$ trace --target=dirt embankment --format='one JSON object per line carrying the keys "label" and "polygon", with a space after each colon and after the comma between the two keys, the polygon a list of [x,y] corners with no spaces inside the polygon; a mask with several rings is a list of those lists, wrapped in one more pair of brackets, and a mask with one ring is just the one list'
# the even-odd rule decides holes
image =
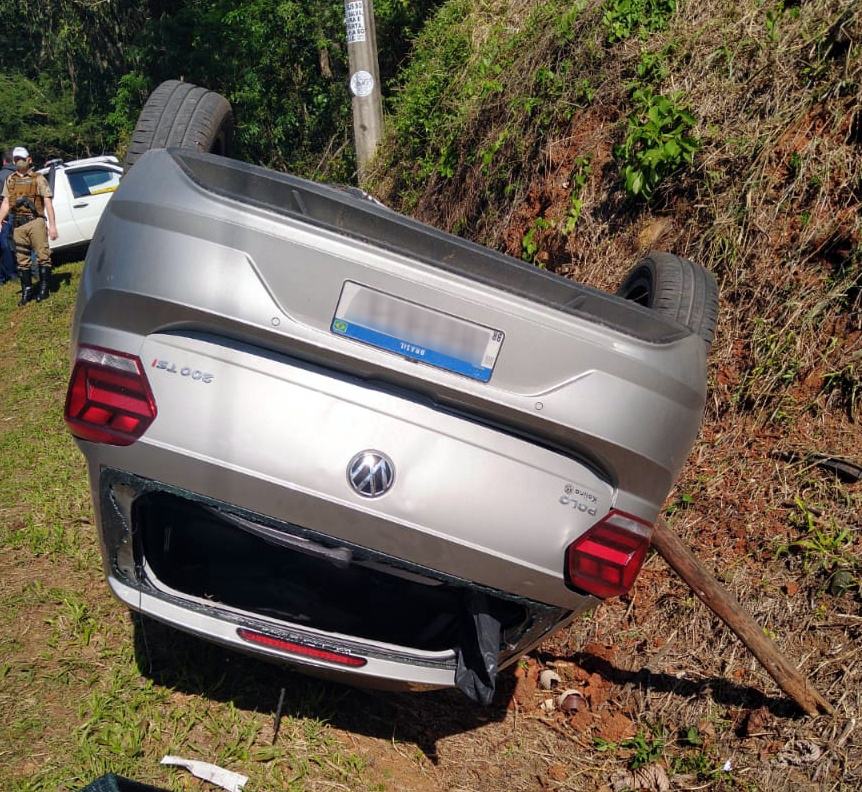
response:
{"label": "dirt embankment", "polygon": [[[461,22],[473,49],[434,106],[444,120],[419,129],[423,153],[406,158],[403,140],[393,135],[391,157],[372,185],[383,200],[441,226],[572,278],[613,291],[636,260],[650,250],[668,250],[702,263],[715,273],[721,290],[719,325],[710,360],[710,394],[700,438],[667,504],[667,518],[837,709],[835,720],[800,721],[756,662],[656,557],[649,561],[630,598],[606,605],[592,622],[579,624],[541,649],[519,669],[511,707],[590,752],[620,745],[627,770],[657,763],[685,788],[852,789],[862,783],[862,736],[855,725],[862,691],[862,666],[859,662],[862,485],[830,458],[862,465],[862,45],[862,10],[847,0],[800,3],[643,3],[641,18],[673,8],[661,25],[615,38],[607,24],[615,3],[587,3],[573,17],[561,6],[501,0],[492,19],[475,6]],[[677,135],[698,141],[689,161],[682,157],[645,196],[627,189],[626,168],[643,167],[636,153]],[[580,694],[573,710],[561,711],[538,685],[538,673],[549,667]],[[446,47],[440,30],[418,42],[426,75]],[[405,129],[415,97],[407,84],[394,127]],[[628,778],[629,786],[663,788],[658,780]],[[657,123],[676,112],[677,127]]]}

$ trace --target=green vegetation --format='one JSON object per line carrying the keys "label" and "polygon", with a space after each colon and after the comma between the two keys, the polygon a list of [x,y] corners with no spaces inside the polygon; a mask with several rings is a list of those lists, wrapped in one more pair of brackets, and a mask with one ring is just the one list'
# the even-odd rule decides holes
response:
{"label": "green vegetation", "polygon": [[[862,398],[859,351],[854,342],[860,308],[860,122],[854,99],[862,83],[858,9],[848,0],[833,4],[767,4],[752,10],[763,24],[749,26],[746,6],[705,8],[695,3],[609,0],[601,4],[479,2],[475,0],[449,0],[425,26],[393,98],[387,140],[369,185],[389,205],[529,262],[612,289],[639,255],[655,245],[701,261],[717,274],[724,296],[716,357],[724,361],[719,410],[791,427],[801,415],[835,408],[855,423]],[[826,342],[817,335],[825,325],[835,330]]]}
{"label": "green vegetation", "polygon": [[584,206],[581,193],[592,173],[590,166],[591,156],[585,155],[576,159],[571,179],[571,191],[568,210],[565,218],[564,231],[567,235],[574,232]]}
{"label": "green vegetation", "polygon": [[544,267],[544,262],[536,262],[536,255],[539,251],[541,233],[549,230],[558,231],[567,237],[575,231],[583,206],[581,192],[592,172],[590,165],[591,156],[584,156],[577,159],[570,179],[571,189],[568,206],[565,216],[559,221],[538,216],[523,237],[521,258],[525,261]]}
{"label": "green vegetation", "polygon": [[631,98],[636,110],[629,118],[624,142],[615,148],[615,155],[622,164],[622,171],[626,191],[633,197],[641,196],[648,200],[665,179],[679,172],[683,167],[692,163],[694,154],[700,145],[698,140],[689,134],[696,122],[684,103],[681,94],[675,93],[668,96],[656,96],[649,87],[637,87],[632,92]]}
{"label": "green vegetation", "polygon": [[634,737],[620,741],[620,748],[630,753],[628,764],[632,770],[636,770],[660,759],[663,755],[668,736],[668,730],[660,723],[649,725],[648,730],[640,729]]}
{"label": "green vegetation", "polygon": [[[631,716],[633,739],[597,743],[596,755],[585,756],[583,734],[555,721],[581,784],[597,788],[609,780],[601,761],[631,773],[655,759],[684,788],[773,789],[779,776],[788,789],[855,788],[860,763],[848,752],[859,734],[847,729],[862,681],[858,656],[862,541],[860,489],[811,464],[811,452],[858,461],[862,386],[862,111],[862,11],[857,0],[709,3],[686,0],[438,0],[376,0],[386,95],[386,139],[365,186],[391,207],[556,272],[611,291],[645,251],[669,250],[705,264],[719,279],[722,303],[708,370],[710,388],[703,433],[665,510],[669,519],[839,710],[830,752],[811,764],[777,765],[775,750],[805,734],[822,746],[822,733],[784,715],[780,694],[694,598],[651,560],[633,598],[576,621],[576,635],[553,645],[569,651],[587,634],[617,651],[608,674],[656,660],[651,683],[618,685],[606,711]],[[73,790],[104,766],[177,789],[188,787],[181,775],[155,767],[161,753],[193,753],[249,773],[255,789],[396,788],[406,764],[381,772],[338,735],[336,726],[389,741],[394,722],[435,721],[434,707],[291,679],[289,712],[275,746],[269,744],[281,673],[126,618],[104,589],[82,461],[59,420],[67,369],[68,316],[80,265],[47,304],[17,311],[10,286],[0,292],[0,329],[10,352],[1,359],[0,396],[6,406],[0,426],[0,534],[3,550],[0,698],[6,705],[0,732],[0,782],[12,790]],[[263,3],[259,0],[159,3],[0,0],[9,39],[0,53],[0,142],[26,142],[39,157],[121,150],[148,92],[163,79],[181,77],[225,93],[238,113],[237,156],[321,179],[352,178],[341,4]],[[435,767],[442,788],[476,787],[481,772],[499,763],[498,749],[479,773],[464,769],[482,741],[459,721],[451,730],[465,741]],[[748,706],[769,710],[763,737],[738,738],[739,716]],[[553,751],[521,743],[505,749],[506,774],[523,758]],[[384,712],[378,733],[365,725],[378,705]],[[517,784],[489,776],[482,789]],[[495,732],[494,745],[513,745],[511,735]],[[536,721],[517,715],[518,731]],[[668,732],[653,731],[658,712]],[[672,632],[662,650],[651,642]]]}
{"label": "green vegetation", "polygon": [[[862,384],[862,216],[859,212],[862,178],[862,11],[855,1],[711,3],[610,0],[588,3],[449,0],[417,38],[414,64],[393,97],[389,136],[369,185],[381,200],[430,223],[591,285],[614,291],[633,264],[649,250],[670,250],[704,264],[717,275],[722,296],[718,327],[709,362],[710,391],[701,439],[665,509],[673,524],[756,616],[769,635],[837,698],[862,678],[855,670],[826,672],[830,629],[838,631],[849,658],[858,639],[862,543],[859,488],[805,462],[805,452],[829,453],[858,463]],[[645,701],[660,699],[657,688],[674,687],[671,723],[690,725],[661,743],[647,722],[660,708],[638,705],[635,739],[595,744],[608,764],[655,759],[687,788],[774,789],[777,777],[724,770],[734,740],[726,703],[750,690],[752,668],[688,592],[650,581],[642,589],[658,596],[652,636],[679,624],[685,649],[644,687]],[[637,631],[608,626],[605,645],[631,643],[632,669],[651,656],[649,618],[641,600],[627,605]],[[683,666],[710,669],[702,687],[672,677]],[[699,620],[705,625],[692,645],[687,634]],[[810,775],[786,787],[815,788]],[[684,698],[701,713],[693,726]],[[709,726],[725,722],[721,735]]]}
{"label": "green vegetation", "polygon": [[[750,363],[737,397],[746,409],[761,409],[765,404],[770,406],[769,420],[775,420],[786,414],[783,409],[790,396],[787,389],[796,379],[802,366],[797,332],[791,329],[776,332],[772,321],[762,317],[753,319],[753,330],[750,336]],[[776,398],[777,394],[785,394],[783,398]]]}
{"label": "green vegetation", "polygon": [[[55,268],[59,289],[45,302],[18,309],[13,287],[0,287],[0,335],[5,351],[0,363],[0,401],[4,406],[0,428],[0,544],[3,560],[3,585],[0,589],[0,713],[0,787],[11,792],[74,792],[107,771],[170,789],[187,789],[189,775],[158,765],[163,754],[174,754],[205,759],[250,775],[250,789],[304,790],[315,784],[360,790],[372,788],[375,779],[367,773],[364,760],[340,742],[326,722],[345,691],[309,680],[288,678],[276,667],[248,660],[148,623],[143,626],[112,599],[103,580],[84,462],[61,418],[68,373],[71,311],[81,271],[81,263]],[[289,685],[288,701],[277,742],[273,746],[273,714],[281,685]]]}
{"label": "green vegetation", "polygon": [[[488,183],[486,191],[510,197],[517,191],[511,180],[511,168],[531,152],[522,143],[525,128],[551,129],[560,119],[569,120],[577,108],[589,102],[592,92],[589,80],[579,76],[575,60],[552,57],[545,61],[529,48],[538,40],[542,47],[576,46],[571,40],[573,22],[581,4],[550,3],[531,11],[522,30],[516,32],[496,22],[491,9],[480,12],[471,0],[446,2],[425,27],[412,58],[399,77],[400,88],[393,97],[390,131],[395,147],[386,163],[402,165],[395,170],[408,195],[415,195],[415,188],[426,181],[441,179],[455,184],[466,168],[480,171]],[[481,19],[480,47],[473,46],[477,13]]]}
{"label": "green vegetation", "polygon": [[607,32],[609,42],[612,43],[625,40],[634,35],[645,39],[652,33],[662,30],[667,26],[670,17],[676,9],[676,0],[609,0],[604,6],[602,22]]}
{"label": "green vegetation", "polygon": [[[698,123],[683,92],[661,89],[673,46],[642,50],[638,67],[628,77],[620,73],[615,44],[632,39],[644,41],[668,25],[676,9],[675,1],[611,1],[600,7],[558,1],[509,7],[504,1],[488,7],[471,0],[449,0],[425,26],[393,99],[389,138],[370,184],[402,209],[424,215],[423,205],[445,188],[450,198],[440,218],[442,224],[492,246],[500,246],[500,226],[494,221],[527,200],[538,201],[538,211],[531,210],[517,247],[509,242],[507,252],[544,265],[541,247],[564,247],[579,223],[585,205],[582,195],[594,177],[606,174],[590,165],[601,151],[602,167],[608,154],[599,140],[589,141],[589,126],[615,102],[631,108],[614,122],[617,190],[648,202],[661,184],[692,167],[700,142],[693,130]],[[548,163],[545,146],[572,133],[571,156],[552,165],[568,170],[570,189],[568,207],[548,214],[542,206],[554,198],[531,194],[530,187]],[[628,98],[617,93],[626,85]]]}
{"label": "green vegetation", "polygon": [[741,779],[735,778],[731,773],[724,769],[725,761],[715,754],[708,744],[708,740],[701,734],[695,725],[681,731],[679,738],[679,746],[681,751],[671,759],[670,764],[674,774],[690,775],[700,782],[726,782],[728,788],[746,789],[747,784]]}
{"label": "green vegetation", "polygon": [[780,554],[793,554],[801,560],[803,570],[819,579],[832,595],[839,596],[851,589],[859,591],[862,584],[862,563],[854,551],[854,532],[849,526],[841,524],[834,516],[825,516],[822,509],[810,504],[797,495],[794,502],[798,511],[794,513],[791,523],[798,533],[798,537],[778,549]]}
{"label": "green vegetation", "polygon": [[[424,34],[429,43],[428,53],[417,52],[406,67],[401,78],[408,87],[399,96],[399,106],[403,110],[393,120],[394,133],[404,148],[404,154],[417,163],[419,178],[426,178],[436,172],[451,176],[451,149],[454,141],[439,133],[453,123],[458,103],[452,101],[452,79],[462,71],[470,51],[467,24],[467,6],[466,1],[448,3],[426,26]],[[492,82],[484,87],[490,91],[496,87]]]}
{"label": "green vegetation", "polygon": [[[236,155],[243,159],[306,174],[350,181],[353,168],[343,1],[335,0],[313,4],[292,0],[271,3],[258,0],[134,4],[124,0],[51,0],[36,5],[19,0],[0,0],[0,15],[4,20],[4,46],[0,51],[0,146],[25,143],[40,161],[56,156],[72,157],[105,152],[122,154],[147,95],[163,80],[181,78],[223,93],[233,104],[237,120]],[[408,52],[410,41],[436,3],[432,0],[378,0],[375,5],[382,81],[386,90]]]}

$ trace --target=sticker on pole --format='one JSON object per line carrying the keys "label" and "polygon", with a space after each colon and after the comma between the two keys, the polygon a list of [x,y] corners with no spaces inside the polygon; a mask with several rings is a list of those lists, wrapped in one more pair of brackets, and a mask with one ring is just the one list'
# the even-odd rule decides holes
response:
{"label": "sticker on pole", "polygon": [[375,85],[374,77],[367,71],[361,70],[356,72],[351,76],[349,85],[352,93],[356,96],[361,98],[369,96],[373,92]]}
{"label": "sticker on pole", "polygon": [[345,3],[345,21],[347,42],[349,44],[366,41],[366,33],[364,19],[364,12],[362,0],[354,0]]}

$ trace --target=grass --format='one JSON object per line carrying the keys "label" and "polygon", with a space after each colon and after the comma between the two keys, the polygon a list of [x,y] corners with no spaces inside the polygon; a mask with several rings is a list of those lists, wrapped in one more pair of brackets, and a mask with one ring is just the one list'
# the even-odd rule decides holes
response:
{"label": "grass", "polygon": [[62,402],[68,368],[68,344],[71,300],[75,297],[73,288],[65,287],[51,300],[41,305],[33,304],[18,312],[12,287],[7,285],[2,292],[4,354],[2,392],[3,416],[0,428],[0,456],[3,466],[0,488],[5,545],[26,546],[35,553],[52,553],[71,546],[83,552],[77,532],[68,527],[80,519],[88,520],[87,488],[80,456],[68,435],[62,431]]}
{"label": "grass", "polygon": [[[723,301],[710,362],[710,392],[702,434],[668,502],[672,525],[838,711],[835,719],[802,720],[730,632],[652,555],[629,598],[608,603],[522,661],[492,710],[479,713],[454,693],[399,696],[356,691],[301,678],[130,617],[109,595],[102,577],[83,461],[60,421],[68,360],[68,323],[81,264],[58,269],[60,287],[48,302],[18,310],[10,287],[0,291],[0,640],[0,789],[73,791],[106,769],[174,790],[205,787],[157,762],[166,752],[215,761],[251,776],[248,790],[469,790],[599,789],[616,773],[661,764],[683,789],[851,792],[862,787],[862,662],[858,650],[862,636],[862,485],[843,483],[806,461],[813,452],[859,460],[862,327],[862,116],[857,105],[862,78],[862,15],[855,0],[796,3],[488,0],[452,0],[422,37],[413,85],[405,84],[387,155],[373,185],[380,198],[429,222],[610,291],[643,252],[664,248],[706,264],[718,277]],[[631,201],[615,149],[629,134],[634,85],[648,86],[653,97],[681,95],[700,147],[644,200]],[[590,709],[571,716],[539,709],[546,694],[529,687],[542,663],[588,695]],[[635,8],[647,8],[656,25],[607,28]],[[273,746],[273,714],[282,686],[287,690],[284,720]]]}
{"label": "grass", "polygon": [[283,719],[278,741],[273,745],[273,714],[280,686],[288,681],[283,671],[196,642],[155,625],[143,627],[111,598],[103,581],[84,462],[61,419],[69,362],[69,325],[81,263],[57,269],[58,288],[47,302],[19,309],[11,285],[0,291],[0,341],[6,351],[0,363],[0,403],[4,404],[0,426],[0,657],[0,786],[5,791],[76,790],[109,771],[174,790],[189,789],[189,777],[158,764],[165,753],[207,760],[250,775],[250,789],[295,790],[321,788],[365,789],[376,783],[365,771],[365,760],[347,749],[334,735],[323,713],[331,712],[342,689],[309,680],[290,681],[289,712],[318,713]]}
{"label": "grass", "polygon": [[[0,342],[11,352],[1,359],[0,396],[5,406],[0,424],[0,615],[0,788],[17,792],[44,790],[74,792],[108,770],[171,790],[207,788],[179,770],[159,766],[162,755],[173,754],[212,761],[250,776],[248,790],[531,790],[550,773],[570,779],[568,789],[597,788],[616,772],[641,772],[661,763],[679,785],[709,789],[812,789],[813,766],[787,770],[774,765],[778,749],[802,738],[824,744],[823,772],[837,790],[851,789],[862,764],[854,759],[854,730],[845,731],[862,683],[853,648],[858,643],[860,614],[855,589],[829,593],[831,564],[858,552],[862,493],[821,476],[804,463],[787,468],[779,479],[770,460],[747,459],[743,469],[717,470],[714,462],[739,454],[740,443],[729,433],[703,439],[673,501],[676,528],[694,539],[707,518],[731,498],[735,508],[751,509],[752,480],[774,489],[770,504],[788,503],[781,535],[788,551],[754,559],[735,554],[716,563],[729,586],[840,710],[835,724],[796,722],[772,686],[734,639],[653,557],[647,565],[631,602],[613,601],[518,665],[521,674],[553,658],[567,685],[588,685],[597,724],[616,717],[635,726],[628,736],[605,734],[605,752],[557,713],[538,715],[541,696],[512,694],[512,678],[501,679],[502,697],[492,710],[478,711],[455,692],[395,695],[354,690],[304,678],[187,637],[154,623],[132,619],[109,595],[102,576],[83,460],[62,424],[61,411],[68,366],[68,326],[81,264],[72,264],[59,273],[67,277],[47,303],[17,309],[11,288],[0,291]],[[758,707],[765,708],[768,737],[738,738],[742,716]],[[282,686],[287,692],[280,732],[274,745],[273,715]],[[805,585],[811,606],[782,592],[795,580]],[[621,657],[602,665],[601,647],[617,647]],[[750,535],[752,551],[762,554],[766,545]],[[574,669],[592,668],[577,679],[566,678]]]}

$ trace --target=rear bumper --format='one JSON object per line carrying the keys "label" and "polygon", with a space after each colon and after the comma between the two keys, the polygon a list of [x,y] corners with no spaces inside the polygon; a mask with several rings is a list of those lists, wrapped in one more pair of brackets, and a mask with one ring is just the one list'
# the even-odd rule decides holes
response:
{"label": "rear bumper", "polygon": [[[179,629],[231,648],[299,667],[304,673],[377,688],[415,690],[453,686],[466,605],[477,594],[502,621],[500,667],[505,667],[596,602],[588,597],[579,598],[581,606],[574,611],[527,600],[343,543],[218,502],[119,471],[101,469],[97,483],[103,556],[108,580],[114,595],[128,607]],[[277,610],[302,612],[295,622]],[[249,631],[262,640],[248,641]]]}
{"label": "rear bumper", "polygon": [[[394,651],[388,657],[385,651],[373,656],[369,654],[366,647],[335,640],[322,639],[319,635],[300,632],[246,617],[231,617],[212,608],[192,608],[182,601],[151,590],[143,590],[140,585],[131,585],[115,576],[109,576],[108,581],[113,594],[128,607],[183,631],[229,648],[296,667],[311,675],[355,685],[390,690],[426,690],[454,686],[455,657],[453,651],[434,658],[417,657],[399,659]],[[361,669],[349,669],[320,661],[292,656],[288,653],[244,641],[238,632],[243,628],[252,629],[310,647],[317,647],[366,659],[366,664]]]}

